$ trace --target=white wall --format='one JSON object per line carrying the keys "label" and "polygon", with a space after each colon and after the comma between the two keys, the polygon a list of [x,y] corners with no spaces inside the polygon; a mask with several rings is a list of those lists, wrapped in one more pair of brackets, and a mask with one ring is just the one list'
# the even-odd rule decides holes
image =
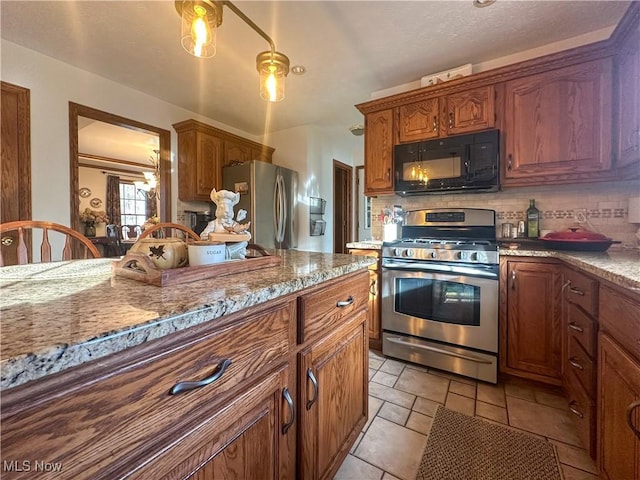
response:
{"label": "white wall", "polygon": [[44,219],[66,225],[70,225],[69,196],[69,124],[68,101],[74,102],[145,123],[171,131],[172,164],[172,220],[176,221],[177,175],[176,166],[177,136],[171,124],[192,118],[256,141],[262,140],[247,133],[114,82],[105,78],[77,68],[2,39],[1,44],[1,80],[31,89],[31,138],[33,219]]}

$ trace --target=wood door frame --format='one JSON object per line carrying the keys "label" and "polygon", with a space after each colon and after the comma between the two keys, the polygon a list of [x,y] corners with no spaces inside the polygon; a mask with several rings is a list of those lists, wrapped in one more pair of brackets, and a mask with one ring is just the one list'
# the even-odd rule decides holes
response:
{"label": "wood door frame", "polygon": [[78,117],[85,117],[121,127],[135,130],[159,136],[160,161],[160,218],[167,222],[171,221],[171,135],[170,131],[86,106],[69,101],[69,136],[70,166],[70,226],[75,230],[80,231],[79,209],[80,201],[79,197],[78,146],[79,141],[78,130]]}
{"label": "wood door frame", "polygon": [[343,250],[346,251],[346,243],[352,242],[353,234],[353,167],[337,160],[333,158],[333,200],[334,204],[333,213],[333,250],[335,253],[337,225],[337,214],[338,210],[337,205],[335,182],[336,173],[341,172],[345,174],[347,178],[346,185],[346,194],[344,199],[339,199],[340,201],[344,201],[344,212],[346,212],[346,235],[344,239],[345,246],[343,246]]}
{"label": "wood door frame", "polygon": [[[18,175],[18,184],[19,197],[17,200],[19,204],[19,218],[14,220],[32,220],[31,168],[30,110],[30,89],[3,81],[0,81],[1,92],[12,94],[16,96],[18,100],[18,109],[17,126],[19,134],[19,140],[17,162],[19,166],[20,175]],[[1,219],[4,223],[8,219]]]}

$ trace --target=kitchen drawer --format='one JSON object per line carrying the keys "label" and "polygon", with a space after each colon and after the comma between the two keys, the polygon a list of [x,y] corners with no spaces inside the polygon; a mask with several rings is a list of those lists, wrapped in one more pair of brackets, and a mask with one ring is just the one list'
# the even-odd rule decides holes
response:
{"label": "kitchen drawer", "polygon": [[566,269],[564,276],[564,296],[566,300],[581,307],[586,312],[593,317],[597,317],[598,313],[598,282],[585,275],[570,269]]}
{"label": "kitchen drawer", "polygon": [[565,368],[569,375],[573,374],[580,383],[589,397],[594,399],[595,393],[595,365],[593,361],[587,353],[583,349],[575,337],[570,336],[568,342],[568,349]]}
{"label": "kitchen drawer", "polygon": [[298,343],[304,343],[311,339],[318,337],[335,328],[347,318],[359,310],[368,306],[369,296],[369,270],[363,270],[353,275],[344,277],[308,294],[303,295],[298,298],[299,316]]}
{"label": "kitchen drawer", "polygon": [[590,318],[582,309],[571,303],[567,303],[566,320],[565,328],[569,339],[574,338],[591,358],[595,358],[596,354],[597,323]]}
{"label": "kitchen drawer", "polygon": [[582,388],[575,378],[575,376],[569,375],[570,380],[567,386],[567,392],[569,401],[568,408],[576,426],[577,434],[583,445],[590,453],[593,458],[595,454],[595,426],[595,405],[592,400]]}
{"label": "kitchen drawer", "polygon": [[[238,316],[236,321],[220,328],[201,326],[171,335],[155,342],[155,349],[149,343],[124,354],[128,360],[110,357],[97,361],[113,367],[102,369],[100,378],[91,378],[92,368],[88,363],[84,376],[74,372],[61,375],[55,389],[45,399],[32,400],[27,383],[22,395],[3,392],[2,428],[2,459],[56,462],[64,462],[64,478],[117,478],[168,441],[173,430],[181,425],[181,419],[208,416],[231,402],[233,396],[259,374],[272,367],[289,353],[295,325],[295,302],[290,301],[250,315]],[[178,382],[202,380],[219,371],[223,358],[232,362],[218,379],[200,388],[171,395],[170,391]],[[9,478],[31,478],[28,471],[21,475],[15,472]],[[135,351],[145,352],[136,356]]]}
{"label": "kitchen drawer", "polygon": [[640,301],[635,300],[621,294],[613,289],[602,286],[600,293],[600,316],[599,318],[600,328],[606,330],[613,337],[633,355],[640,360]]}

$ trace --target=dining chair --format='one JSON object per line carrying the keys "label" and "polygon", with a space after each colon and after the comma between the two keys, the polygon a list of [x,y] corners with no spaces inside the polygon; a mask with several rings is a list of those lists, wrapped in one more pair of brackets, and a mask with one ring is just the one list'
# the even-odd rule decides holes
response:
{"label": "dining chair", "polygon": [[139,237],[139,240],[151,236],[162,238],[173,237],[181,238],[187,242],[200,240],[200,236],[191,229],[181,224],[166,222],[162,222],[145,229]]}
{"label": "dining chair", "polygon": [[120,229],[118,225],[114,224],[107,224],[105,229],[107,241],[107,243],[105,246],[105,256],[110,257],[116,256],[120,256],[124,255],[124,249],[122,245],[121,238]]}
{"label": "dining chair", "polygon": [[[100,258],[101,254],[91,240],[73,229],[57,223],[33,220],[19,220],[0,224],[1,247],[0,252],[0,266],[5,266],[5,262],[11,265],[22,265],[30,263],[46,263],[65,260],[95,258]],[[34,261],[33,243],[40,240],[40,262]],[[63,245],[59,255],[52,254],[52,241],[55,246]]]}

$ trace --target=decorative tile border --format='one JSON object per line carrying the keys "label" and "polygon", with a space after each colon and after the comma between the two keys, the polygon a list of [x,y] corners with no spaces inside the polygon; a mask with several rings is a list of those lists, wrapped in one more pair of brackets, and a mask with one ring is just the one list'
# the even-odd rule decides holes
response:
{"label": "decorative tile border", "polygon": [[[587,218],[599,219],[614,218],[624,218],[629,214],[626,208],[617,208],[613,209],[609,208],[604,208],[602,209],[585,209],[585,214]],[[576,211],[572,209],[567,210],[557,210],[541,211],[540,214],[542,219],[571,219],[576,218]],[[525,211],[497,211],[497,220],[516,220],[525,219]]]}

